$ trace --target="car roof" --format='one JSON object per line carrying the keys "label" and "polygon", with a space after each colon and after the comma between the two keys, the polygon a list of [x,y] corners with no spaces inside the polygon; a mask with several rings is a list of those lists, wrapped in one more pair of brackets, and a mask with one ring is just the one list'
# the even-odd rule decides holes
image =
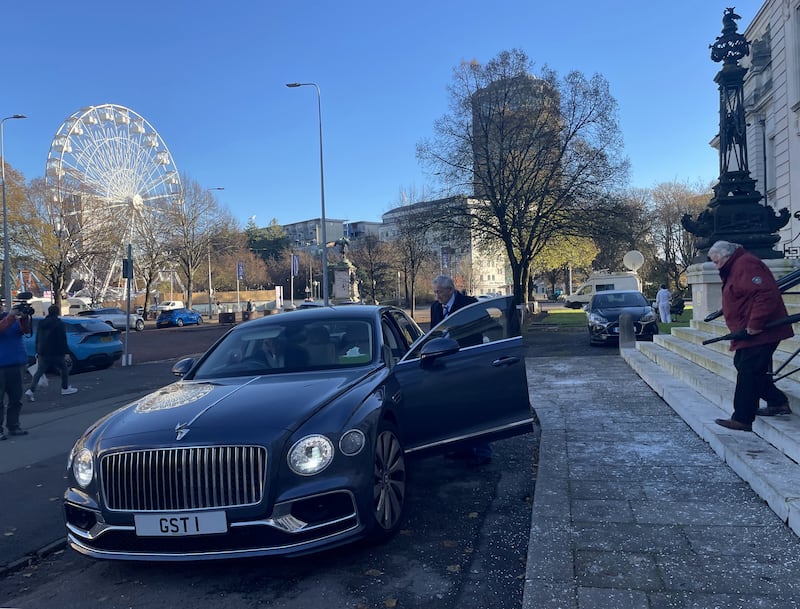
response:
{"label": "car roof", "polygon": [[[97,327],[105,331],[116,331],[116,330],[104,322],[100,320],[84,316],[61,316],[59,317],[65,324],[82,325],[89,325]],[[37,323],[42,321],[46,318],[42,316],[37,316],[32,319]]]}
{"label": "car roof", "polygon": [[290,320],[293,322],[300,321],[312,322],[318,320],[364,320],[373,321],[385,310],[397,308],[391,306],[377,305],[337,306],[333,305],[312,307],[250,320],[246,325],[252,328],[254,324],[272,325],[286,323]]}

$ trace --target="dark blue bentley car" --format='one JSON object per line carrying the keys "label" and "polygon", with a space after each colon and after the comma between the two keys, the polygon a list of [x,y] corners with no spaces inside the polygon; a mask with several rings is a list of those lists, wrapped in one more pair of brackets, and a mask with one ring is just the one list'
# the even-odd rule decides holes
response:
{"label": "dark blue bentley car", "polygon": [[123,408],[93,424],[75,444],[70,454],[65,505],[68,540],[74,550],[103,559],[173,561],[301,554],[339,545],[362,537],[385,538],[400,528],[406,497],[406,456],[442,453],[467,440],[503,438],[533,430],[518,313],[511,297],[479,301],[449,316],[424,336],[416,323],[400,309],[388,306],[349,306],[317,308],[261,318],[233,328],[199,359],[182,359],[172,369],[182,379]]}

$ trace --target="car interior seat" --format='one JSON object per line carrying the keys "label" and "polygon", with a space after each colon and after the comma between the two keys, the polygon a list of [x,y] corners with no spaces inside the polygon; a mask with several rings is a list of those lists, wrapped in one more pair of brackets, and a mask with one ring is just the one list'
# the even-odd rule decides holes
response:
{"label": "car interior seat", "polygon": [[334,345],[331,341],[330,335],[328,329],[324,326],[309,326],[307,329],[307,337],[305,346],[309,356],[309,365],[313,367],[316,366],[325,366],[334,364],[336,361],[336,350]]}
{"label": "car interior seat", "polygon": [[340,354],[340,362],[365,362],[371,360],[372,350],[370,331],[369,326],[365,323],[360,322],[350,324],[345,333]]}

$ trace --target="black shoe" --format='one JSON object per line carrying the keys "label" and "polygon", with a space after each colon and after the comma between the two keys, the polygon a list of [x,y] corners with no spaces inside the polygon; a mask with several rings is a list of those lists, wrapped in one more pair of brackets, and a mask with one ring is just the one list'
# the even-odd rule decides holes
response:
{"label": "black shoe", "polygon": [[21,436],[28,435],[28,431],[21,428],[13,428],[8,431],[9,435],[14,436]]}
{"label": "black shoe", "polygon": [[756,416],[764,416],[768,417],[771,416],[788,415],[792,413],[792,412],[787,402],[779,406],[769,406],[757,409]]}
{"label": "black shoe", "polygon": [[7,440],[7,437],[5,433],[1,430],[0,431],[0,441]]}
{"label": "black shoe", "polygon": [[752,426],[749,424],[745,424],[738,421],[734,419],[716,419],[715,422],[717,424],[728,429],[739,431],[752,431]]}

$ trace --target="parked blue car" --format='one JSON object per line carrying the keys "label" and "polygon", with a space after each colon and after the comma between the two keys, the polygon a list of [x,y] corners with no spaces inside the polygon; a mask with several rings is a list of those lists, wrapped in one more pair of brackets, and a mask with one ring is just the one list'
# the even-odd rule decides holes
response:
{"label": "parked blue car", "polygon": [[177,309],[163,310],[159,315],[156,322],[157,328],[169,327],[174,326],[181,327],[188,324],[195,324],[200,325],[203,321],[202,315],[194,310],[185,308],[179,308]]}
{"label": "parked blue car", "polygon": [[[107,368],[122,357],[123,346],[120,336],[120,332],[102,321],[96,319],[65,316],[61,318],[65,325],[67,341],[69,352],[65,358],[69,372],[73,373],[87,368]],[[36,355],[36,348],[35,341],[38,324],[44,317],[33,317],[32,322],[32,334],[23,336],[23,341],[30,364],[34,363]]]}

